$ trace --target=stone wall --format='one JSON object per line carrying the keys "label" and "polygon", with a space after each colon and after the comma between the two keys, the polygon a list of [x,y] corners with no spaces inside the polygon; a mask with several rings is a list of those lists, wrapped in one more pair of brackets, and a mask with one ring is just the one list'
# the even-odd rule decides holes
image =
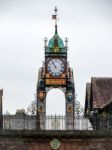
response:
{"label": "stone wall", "polygon": [[[14,115],[3,115],[3,129],[20,130],[35,130],[37,129],[37,125],[38,125],[38,129],[40,124],[40,128],[46,130],[66,130],[66,117],[64,116],[46,116],[46,118],[44,118],[40,119],[40,122],[36,115],[28,115],[24,113],[23,113],[19,112],[21,113],[17,113]],[[81,117],[77,117],[76,119],[75,117],[74,123],[72,123],[71,125],[72,127],[71,129],[73,129],[73,125],[74,124],[74,130],[92,130],[92,128],[91,124],[88,119],[88,118]]]}
{"label": "stone wall", "polygon": [[11,130],[9,129],[14,130],[32,130],[36,129],[36,116],[32,115],[27,115],[23,113],[18,113],[20,114],[12,115],[3,115],[3,129],[6,129],[4,130],[8,129]]}
{"label": "stone wall", "polygon": [[10,130],[5,131],[1,130],[0,133],[0,150],[52,150],[50,143],[54,138],[58,139],[61,143],[59,150],[112,150],[112,131],[79,131],[59,131],[61,132],[55,131],[22,131],[24,130],[18,131],[8,131]]}

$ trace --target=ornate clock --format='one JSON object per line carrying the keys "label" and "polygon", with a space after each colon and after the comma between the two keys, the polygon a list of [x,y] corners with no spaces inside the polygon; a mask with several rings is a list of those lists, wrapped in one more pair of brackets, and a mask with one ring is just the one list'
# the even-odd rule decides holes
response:
{"label": "ornate clock", "polygon": [[[64,41],[59,37],[57,29],[57,24],[55,24],[55,33],[48,43],[47,44],[47,40],[45,37],[45,62],[42,67],[39,71],[38,81],[37,86],[37,113],[42,119],[45,118],[46,113],[46,97],[49,90],[53,88],[57,88],[62,89],[65,95],[66,103],[66,127],[67,129],[71,129],[73,128],[73,124],[72,125],[71,122],[73,123],[74,116],[74,112],[75,108],[74,106],[75,96],[75,87],[74,82],[72,69],[71,69],[67,60],[67,54],[68,46],[67,44],[68,40],[66,39],[64,45]],[[40,125],[42,129],[45,129],[45,119],[41,122],[40,121]],[[57,23],[57,21],[54,22]]]}
{"label": "ornate clock", "polygon": [[47,70],[49,73],[51,75],[55,77],[58,77],[59,76],[64,72],[65,68],[64,62],[60,59],[59,58],[55,58],[50,60],[49,61],[47,65]]}

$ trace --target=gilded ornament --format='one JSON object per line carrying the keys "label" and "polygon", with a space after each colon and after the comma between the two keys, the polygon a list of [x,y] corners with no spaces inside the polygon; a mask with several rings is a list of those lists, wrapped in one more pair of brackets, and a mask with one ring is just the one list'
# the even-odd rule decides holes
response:
{"label": "gilded ornament", "polygon": [[68,113],[72,113],[73,111],[73,109],[71,105],[70,104],[67,108]]}
{"label": "gilded ornament", "polygon": [[57,139],[53,139],[50,143],[52,149],[54,150],[58,150],[60,148],[61,144],[61,142]]}

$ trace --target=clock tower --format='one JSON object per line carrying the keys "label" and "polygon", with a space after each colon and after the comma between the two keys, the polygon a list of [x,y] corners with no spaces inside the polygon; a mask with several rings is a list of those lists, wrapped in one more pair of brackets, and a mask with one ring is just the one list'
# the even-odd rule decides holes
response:
{"label": "clock tower", "polygon": [[42,67],[39,69],[39,73],[37,87],[37,115],[40,119],[40,124],[41,128],[44,128],[43,123],[43,121],[46,115],[46,96],[50,89],[54,88],[58,88],[62,90],[64,92],[65,96],[66,105],[65,106],[66,113],[65,111],[66,119],[66,129],[70,129],[73,128],[74,124],[73,125],[74,120],[75,110],[75,88],[73,76],[73,71],[70,67],[67,58],[67,52],[68,48],[67,43],[68,41],[66,37],[65,42],[60,38],[58,34],[57,23],[57,9],[55,6],[54,12],[55,10],[55,14],[51,16],[53,17],[51,18],[55,20],[55,32],[53,37],[47,43],[47,38],[45,38],[45,60]]}

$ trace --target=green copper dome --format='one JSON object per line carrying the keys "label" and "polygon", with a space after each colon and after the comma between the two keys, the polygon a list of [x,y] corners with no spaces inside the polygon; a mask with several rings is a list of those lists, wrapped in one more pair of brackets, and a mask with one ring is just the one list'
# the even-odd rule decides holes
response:
{"label": "green copper dome", "polygon": [[61,39],[57,33],[54,34],[54,35],[49,41],[48,47],[51,48],[57,47],[60,48],[64,48],[63,40]]}
{"label": "green copper dome", "polygon": [[62,54],[60,53],[64,54],[62,53],[67,53],[67,50],[65,46],[64,47],[64,42],[63,41],[59,36],[57,30],[57,26],[55,26],[55,32],[54,36],[50,39],[48,44],[45,49],[45,52],[48,53],[53,53],[57,54],[55,53]]}

